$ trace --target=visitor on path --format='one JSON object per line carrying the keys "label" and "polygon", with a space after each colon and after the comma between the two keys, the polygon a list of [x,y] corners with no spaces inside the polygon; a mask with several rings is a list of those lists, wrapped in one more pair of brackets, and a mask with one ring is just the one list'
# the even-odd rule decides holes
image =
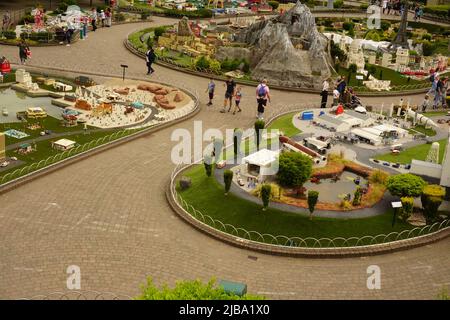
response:
{"label": "visitor on path", "polygon": [[341,76],[337,83],[337,90],[338,90],[340,95],[339,100],[340,98],[339,102],[342,102],[342,100],[344,96],[344,94],[347,84],[344,76]]}
{"label": "visitor on path", "polygon": [[226,88],[224,103],[223,108],[220,112],[225,114],[227,105],[229,102],[229,108],[228,110],[229,112],[232,106],[232,102],[235,92],[236,85],[235,81],[230,77],[232,76],[227,76],[227,79],[224,85]]}
{"label": "visitor on path", "polygon": [[423,101],[421,105],[422,113],[425,113],[426,111],[430,106],[430,101],[429,96],[430,95],[426,94]]}
{"label": "visitor on path", "polygon": [[326,108],[328,97],[328,93],[330,84],[329,83],[329,79],[325,79],[323,82],[323,85],[321,93],[321,108]]}
{"label": "visitor on path", "polygon": [[65,39],[67,42],[66,46],[70,46],[71,44],[71,42],[72,36],[75,30],[75,26],[72,20],[70,18],[67,22],[67,27],[65,35]]}
{"label": "visitor on path", "polygon": [[108,7],[106,10],[105,14],[106,20],[106,25],[107,27],[111,27],[112,21],[112,15],[111,8]]}
{"label": "visitor on path", "polygon": [[387,5],[389,1],[387,0],[382,0],[382,12],[384,15],[387,9]]}
{"label": "visitor on path", "polygon": [[82,20],[82,28],[83,36],[83,40],[87,38],[88,28],[88,26],[89,20],[87,16],[83,16],[81,22]]}
{"label": "visitor on path", "polygon": [[214,103],[212,103],[214,97],[215,85],[216,87],[214,80],[211,78],[207,88],[206,91],[208,93],[209,101],[207,104],[209,106],[210,106]]}
{"label": "visitor on path", "polygon": [[256,90],[257,106],[257,118],[261,120],[263,120],[264,111],[267,104],[267,102],[271,103],[270,92],[269,88],[267,84],[267,79],[263,79],[261,83],[257,86]]}
{"label": "visitor on path", "polygon": [[22,39],[19,44],[19,52],[20,62],[23,66],[24,65],[26,64],[26,60],[31,56],[31,52],[28,45],[26,43],[24,39]]}
{"label": "visitor on path", "polygon": [[421,17],[422,17],[424,12],[423,11],[423,7],[421,7],[419,8],[418,17],[418,21],[420,21]]}
{"label": "visitor on path", "polygon": [[104,10],[101,10],[100,13],[99,17],[101,21],[102,25],[102,27],[105,27],[106,17]]}
{"label": "visitor on path", "polygon": [[447,102],[447,97],[449,84],[448,81],[448,77],[444,77],[442,80],[443,84],[442,91],[442,106],[443,108],[447,108],[448,107]]}
{"label": "visitor on path", "polygon": [[435,82],[436,80],[436,87],[435,91],[433,108],[436,109],[438,108],[440,103],[442,103],[442,98],[444,85],[442,80],[437,75]]}
{"label": "visitor on path", "polygon": [[334,106],[338,105],[340,96],[340,92],[338,91],[336,87],[335,87],[333,91],[333,106]]}
{"label": "visitor on path", "polygon": [[236,109],[238,110],[237,112],[241,112],[240,104],[242,96],[242,87],[240,86],[238,86],[236,90],[235,97],[235,106],[233,111],[233,115],[237,114],[236,113]]}
{"label": "visitor on path", "polygon": [[95,32],[97,28],[97,24],[98,14],[96,8],[92,8],[91,11],[91,22],[93,31]]}
{"label": "visitor on path", "polygon": [[149,75],[155,72],[155,71],[152,67],[152,65],[154,62],[156,58],[156,55],[153,48],[151,47],[146,53],[146,63],[148,71],[147,70],[147,75]]}

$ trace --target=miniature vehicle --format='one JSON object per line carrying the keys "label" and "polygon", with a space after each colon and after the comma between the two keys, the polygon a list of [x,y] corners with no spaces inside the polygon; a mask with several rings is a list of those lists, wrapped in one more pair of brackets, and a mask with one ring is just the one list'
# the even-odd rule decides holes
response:
{"label": "miniature vehicle", "polygon": [[390,163],[388,162],[383,162],[383,165],[386,166],[390,166]]}
{"label": "miniature vehicle", "polygon": [[406,164],[404,168],[407,170],[408,170],[412,167],[411,166],[410,164]]}
{"label": "miniature vehicle", "polygon": [[27,117],[30,118],[43,118],[47,117],[47,114],[43,108],[37,107],[31,107],[29,108],[28,108],[26,112],[25,111]]}
{"label": "miniature vehicle", "polygon": [[91,78],[84,76],[79,76],[75,78],[75,84],[82,86],[88,87],[91,86],[95,85],[95,82]]}
{"label": "miniature vehicle", "polygon": [[20,111],[16,113],[16,115],[17,119],[21,120],[25,120],[26,118],[26,112],[24,111]]}
{"label": "miniature vehicle", "polygon": [[5,162],[0,163],[0,167],[5,167],[9,165],[9,162],[7,161],[3,161]]}
{"label": "miniature vehicle", "polygon": [[9,158],[13,161],[17,161],[18,159],[15,157],[14,157]]}
{"label": "miniature vehicle", "polygon": [[7,109],[5,106],[2,110],[2,115],[4,116],[8,116],[8,114],[9,114]]}
{"label": "miniature vehicle", "polygon": [[400,164],[398,163],[396,163],[391,166],[394,168],[400,168]]}

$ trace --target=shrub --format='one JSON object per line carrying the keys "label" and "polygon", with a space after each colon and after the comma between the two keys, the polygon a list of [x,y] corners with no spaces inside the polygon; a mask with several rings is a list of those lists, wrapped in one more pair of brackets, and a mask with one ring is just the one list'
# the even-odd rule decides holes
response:
{"label": "shrub", "polygon": [[380,26],[381,30],[386,31],[391,27],[391,23],[387,21],[381,21]]}
{"label": "shrub", "polygon": [[3,36],[7,39],[16,39],[17,37],[16,32],[13,30],[8,30],[3,32]]}
{"label": "shrub", "polygon": [[[275,199],[279,199],[281,195],[282,191],[282,188],[276,184],[274,183],[270,183],[271,188],[270,199],[270,200]],[[257,185],[255,189],[252,192],[253,195],[259,198],[262,198],[262,186],[269,183],[264,183],[266,184],[261,184]]]}
{"label": "shrub", "polygon": [[387,181],[389,177],[389,174],[379,169],[377,169],[372,171],[368,178],[370,183],[386,185]]}
{"label": "shrub", "polygon": [[219,61],[214,59],[210,59],[209,66],[209,70],[213,71],[215,73],[219,73],[221,69],[221,65]]}
{"label": "shrub", "polygon": [[361,187],[357,187],[357,188],[354,193],[354,197],[352,203],[353,206],[357,206],[361,204],[362,194],[363,196]]}
{"label": "shrub", "polygon": [[279,6],[279,2],[277,1],[268,1],[268,4],[273,8],[271,9],[276,10]]}
{"label": "shrub", "polygon": [[203,56],[199,56],[195,61],[195,66],[200,69],[209,69],[210,63],[209,59],[207,57],[202,55]]}
{"label": "shrub", "polygon": [[114,15],[114,17],[115,21],[120,22],[122,22],[126,20],[126,18],[124,14],[122,13],[118,13]]}
{"label": "shrub", "polygon": [[339,207],[344,210],[348,210],[352,208],[352,206],[350,202],[351,201],[345,200],[341,200],[340,204],[339,202]]}
{"label": "shrub", "polygon": [[417,197],[421,195],[426,183],[421,177],[412,174],[406,173],[407,174],[402,174],[390,176],[387,181],[387,188],[392,195],[402,197]]}
{"label": "shrub", "polygon": [[342,7],[344,3],[344,1],[342,0],[337,0],[332,4],[334,4],[334,8],[342,8]]}
{"label": "shrub", "polygon": [[265,126],[265,122],[262,120],[256,120],[254,124],[255,134],[256,140],[257,150],[259,150],[260,143],[262,135],[262,130],[263,130]]}
{"label": "shrub", "polygon": [[291,187],[297,189],[298,194],[306,181],[310,178],[312,171],[312,163],[310,159],[306,156],[300,153],[292,152],[287,152],[281,154],[279,158],[279,167],[277,177],[281,185]]}
{"label": "shrub", "polygon": [[424,210],[424,215],[426,219],[427,223],[432,223],[436,219],[438,214],[438,210],[442,202],[445,195],[445,189],[438,185],[427,185],[423,190],[421,197],[422,206]]}
{"label": "shrub", "polygon": [[223,174],[224,178],[225,190],[225,195],[227,195],[230,189],[233,177],[233,172],[230,170],[225,170]]}
{"label": "shrub", "polygon": [[423,41],[424,40],[428,40],[429,42],[432,38],[431,34],[427,34],[429,33],[425,34],[422,36]]}
{"label": "shrub", "polygon": [[271,185],[269,184],[263,184],[261,188],[261,197],[263,204],[263,210],[266,210],[267,206],[268,207],[271,196]]}
{"label": "shrub", "polygon": [[308,193],[307,201],[308,205],[308,208],[310,212],[310,220],[312,220],[312,215],[315,209],[315,207],[318,201],[319,193],[319,192],[313,190],[309,190]]}
{"label": "shrub", "polygon": [[354,30],[354,23],[352,22],[344,22],[343,25],[343,29],[347,31]]}
{"label": "shrub", "polygon": [[410,197],[403,197],[401,198],[402,208],[399,213],[400,213],[400,218],[404,221],[405,221],[412,215],[414,206],[414,198]]}
{"label": "shrub", "polygon": [[159,26],[154,29],[154,38],[155,42],[157,42],[160,36],[165,32],[166,28],[163,26]]}
{"label": "shrub", "polygon": [[209,178],[211,176],[213,168],[213,159],[209,156],[205,156],[204,161],[204,165],[206,174]]}

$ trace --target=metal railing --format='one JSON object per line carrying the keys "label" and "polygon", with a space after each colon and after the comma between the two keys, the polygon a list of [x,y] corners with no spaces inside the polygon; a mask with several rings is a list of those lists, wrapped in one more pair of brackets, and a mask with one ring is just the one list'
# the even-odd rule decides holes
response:
{"label": "metal railing", "polygon": [[73,291],[59,292],[54,292],[44,295],[36,295],[29,298],[21,298],[18,300],[130,300],[134,299],[130,296],[125,294],[120,294],[109,292],[87,291],[77,291]]}

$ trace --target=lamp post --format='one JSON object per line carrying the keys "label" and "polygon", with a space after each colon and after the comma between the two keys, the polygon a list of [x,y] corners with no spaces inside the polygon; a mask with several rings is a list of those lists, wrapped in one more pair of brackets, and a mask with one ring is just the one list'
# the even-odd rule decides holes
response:
{"label": "lamp post", "polygon": [[125,79],[125,74],[126,70],[128,67],[128,65],[122,64],[121,63],[121,67],[123,68],[123,82]]}
{"label": "lamp post", "polygon": [[396,218],[398,214],[398,212],[402,207],[402,203],[399,201],[394,201],[390,203],[394,211],[393,214],[392,227],[394,226]]}

